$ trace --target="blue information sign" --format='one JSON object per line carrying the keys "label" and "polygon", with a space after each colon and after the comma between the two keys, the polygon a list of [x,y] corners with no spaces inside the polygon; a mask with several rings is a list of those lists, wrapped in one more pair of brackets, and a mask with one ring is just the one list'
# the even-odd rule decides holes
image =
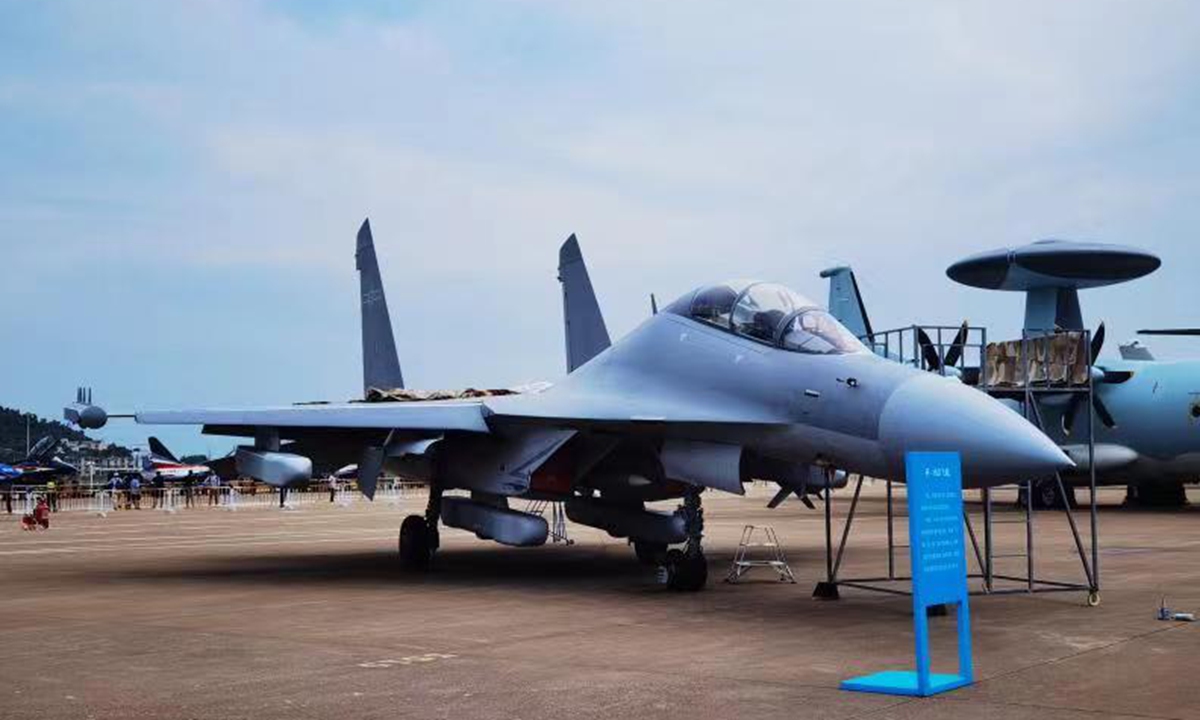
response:
{"label": "blue information sign", "polygon": [[[915,641],[916,671],[888,671],[843,681],[841,688],[848,690],[894,694],[927,696],[970,684],[973,679],[965,549],[963,530],[961,463],[958,453],[935,453],[913,452],[906,455],[906,476],[909,522]],[[959,665],[959,674],[933,674],[930,669],[927,608],[943,604],[956,606]]]}

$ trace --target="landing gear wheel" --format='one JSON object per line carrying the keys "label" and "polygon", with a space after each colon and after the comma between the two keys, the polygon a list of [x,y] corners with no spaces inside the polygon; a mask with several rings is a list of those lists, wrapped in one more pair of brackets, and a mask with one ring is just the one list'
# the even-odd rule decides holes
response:
{"label": "landing gear wheel", "polygon": [[707,564],[703,553],[685,553],[677,548],[666,552],[665,565],[667,576],[667,585],[669,589],[682,592],[694,592],[700,590],[707,584]]}
{"label": "landing gear wheel", "polygon": [[1094,590],[1089,592],[1086,600],[1087,606],[1092,607],[1096,607],[1100,605],[1101,599],[1099,591]]}
{"label": "landing gear wheel", "polygon": [[667,544],[648,541],[633,540],[633,544],[635,553],[638,560],[642,564],[655,566],[662,565],[667,552]]}
{"label": "landing gear wheel", "polygon": [[432,553],[431,540],[437,536],[429,532],[428,525],[423,517],[416,515],[407,516],[401,526],[399,536],[399,552],[401,567],[408,571],[423,571],[428,569]]}
{"label": "landing gear wheel", "polygon": [[[1038,510],[1073,508],[1077,506],[1073,487],[1065,486],[1066,496],[1064,500],[1057,481],[1051,480],[1044,480],[1033,483],[1033,509]],[[1018,506],[1025,507],[1029,501],[1025,486],[1019,487]]]}

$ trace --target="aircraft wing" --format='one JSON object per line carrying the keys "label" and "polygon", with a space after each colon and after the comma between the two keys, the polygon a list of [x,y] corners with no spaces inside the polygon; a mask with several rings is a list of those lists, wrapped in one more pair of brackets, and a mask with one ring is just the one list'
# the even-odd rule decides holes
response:
{"label": "aircraft wing", "polygon": [[654,395],[646,396],[606,393],[549,392],[469,400],[381,403],[334,403],[239,409],[197,409],[142,411],[134,414],[137,423],[155,425],[198,425],[234,428],[274,427],[279,428],[393,430],[490,433],[489,419],[571,427],[594,425],[623,426],[678,424],[701,424],[766,426],[788,424],[785,419],[761,415],[756,408],[740,408],[734,403],[709,403]]}
{"label": "aircraft wing", "polygon": [[343,429],[364,429],[454,431],[489,433],[482,401],[446,401],[387,403],[329,403],[243,409],[206,409],[147,411],[135,413],[137,423],[159,425],[196,425],[249,428],[256,427]]}
{"label": "aircraft wing", "polygon": [[659,396],[641,397],[636,395],[576,393],[572,392],[534,397],[514,396],[489,399],[487,403],[491,416],[498,420],[509,420],[573,426],[595,424],[617,425],[672,424],[719,424],[764,426],[788,424],[786,419],[762,414],[757,408],[740,408],[729,402],[718,405]]}

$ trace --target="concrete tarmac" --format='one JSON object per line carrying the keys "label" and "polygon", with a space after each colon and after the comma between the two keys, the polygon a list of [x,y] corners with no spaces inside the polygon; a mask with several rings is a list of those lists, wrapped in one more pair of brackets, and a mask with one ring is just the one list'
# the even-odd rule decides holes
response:
{"label": "concrete tarmac", "polygon": [[[1101,521],[1102,604],[1086,608],[1082,592],[972,598],[977,684],[933,699],[911,699],[841,692],[837,683],[854,675],[913,666],[910,599],[845,589],[840,602],[814,601],[810,592],[824,570],[822,515],[792,500],[773,512],[763,508],[771,492],[761,487],[745,498],[705,495],[710,588],[696,595],[667,593],[624,542],[580,526],[569,526],[574,545],[512,550],[446,528],[434,571],[424,576],[403,575],[396,567],[396,531],[404,515],[422,510],[420,497],[390,504],[304,505],[297,511],[194,509],[170,514],[146,509],[108,514],[60,513],[47,533],[23,533],[13,519],[0,520],[0,718],[631,718],[1200,718],[1200,625],[1156,621],[1161,596],[1176,610],[1200,611],[1200,508],[1168,512],[1119,509],[1121,491],[1104,491]],[[773,525],[800,582],[781,584],[763,569],[735,585],[721,583],[746,523]],[[842,576],[884,573],[882,486],[866,489]],[[1038,512],[1036,568],[1047,579],[1079,580],[1082,574],[1062,512]],[[953,617],[933,619],[935,670],[954,671]],[[997,524],[998,553],[1018,552],[1023,525]],[[1025,560],[1003,557],[998,568],[1015,573]],[[840,521],[851,494],[835,495],[835,515]]]}

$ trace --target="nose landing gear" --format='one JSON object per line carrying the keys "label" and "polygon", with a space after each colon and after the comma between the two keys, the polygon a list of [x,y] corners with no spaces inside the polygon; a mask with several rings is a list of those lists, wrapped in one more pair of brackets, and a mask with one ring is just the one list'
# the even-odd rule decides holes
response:
{"label": "nose landing gear", "polygon": [[701,489],[689,488],[685,495],[683,508],[688,538],[684,550],[674,549],[667,552],[664,564],[667,576],[667,587],[674,591],[693,592],[703,589],[707,582],[707,563],[702,548],[703,526],[703,513],[700,497]]}

